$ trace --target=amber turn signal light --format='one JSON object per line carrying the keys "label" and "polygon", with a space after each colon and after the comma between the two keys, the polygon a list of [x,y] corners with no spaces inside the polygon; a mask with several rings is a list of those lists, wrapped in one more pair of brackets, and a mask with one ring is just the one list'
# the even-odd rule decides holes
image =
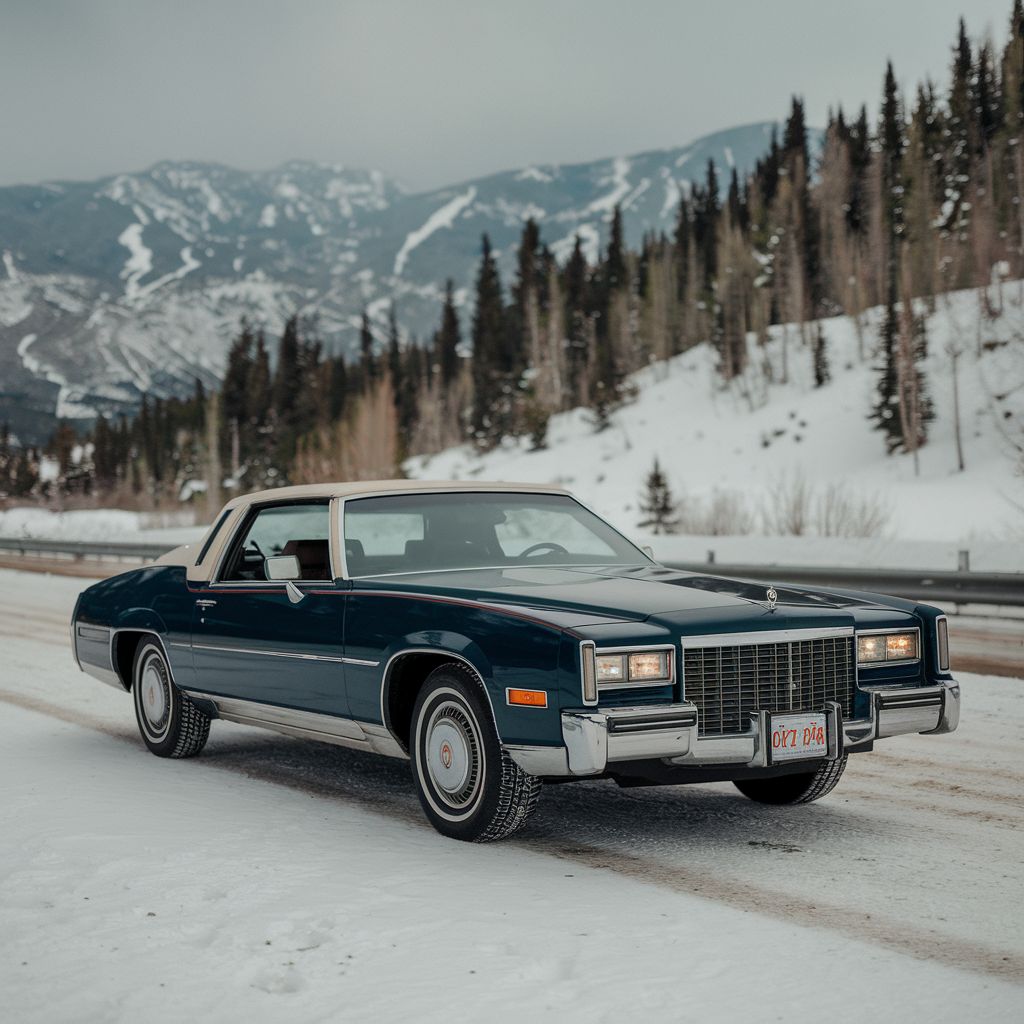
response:
{"label": "amber turn signal light", "polygon": [[543,691],[510,688],[506,690],[507,701],[508,705],[519,706],[538,707],[543,708],[547,707],[547,692]]}

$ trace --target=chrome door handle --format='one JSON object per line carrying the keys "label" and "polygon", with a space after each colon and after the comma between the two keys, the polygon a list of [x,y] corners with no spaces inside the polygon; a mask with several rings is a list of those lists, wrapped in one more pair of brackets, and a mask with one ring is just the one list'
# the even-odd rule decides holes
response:
{"label": "chrome door handle", "polygon": [[201,599],[196,601],[197,607],[206,608],[216,606],[217,600]]}

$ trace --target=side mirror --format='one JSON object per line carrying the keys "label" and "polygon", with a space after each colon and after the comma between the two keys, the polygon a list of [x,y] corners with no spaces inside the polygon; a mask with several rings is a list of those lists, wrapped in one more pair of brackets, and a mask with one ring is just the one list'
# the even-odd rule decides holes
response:
{"label": "side mirror", "polygon": [[654,559],[654,551],[652,545],[644,545],[640,548],[649,558]]}
{"label": "side mirror", "polygon": [[301,569],[297,557],[293,555],[279,555],[265,558],[264,563],[265,576],[268,581],[283,581],[296,580],[301,577]]}

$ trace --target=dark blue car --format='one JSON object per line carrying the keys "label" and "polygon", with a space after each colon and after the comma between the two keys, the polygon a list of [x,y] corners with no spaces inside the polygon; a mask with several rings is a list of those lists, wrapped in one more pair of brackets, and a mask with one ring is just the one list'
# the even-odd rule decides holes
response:
{"label": "dark blue car", "polygon": [[807,803],[829,793],[841,777],[849,754],[870,751],[877,740],[903,733],[946,733],[958,726],[960,694],[949,668],[946,619],[935,607],[869,594],[768,585],[666,569],[562,489],[526,485],[390,481],[283,488],[232,499],[199,545],[179,548],[153,564],[92,585],[81,594],[72,620],[73,652],[82,670],[132,694],[143,742],[159,757],[198,755],[216,718],[409,759],[424,812],[438,830],[454,838],[484,842],[509,835],[525,823],[545,782],[607,777],[625,786],[730,780],[750,799],[773,804]]}

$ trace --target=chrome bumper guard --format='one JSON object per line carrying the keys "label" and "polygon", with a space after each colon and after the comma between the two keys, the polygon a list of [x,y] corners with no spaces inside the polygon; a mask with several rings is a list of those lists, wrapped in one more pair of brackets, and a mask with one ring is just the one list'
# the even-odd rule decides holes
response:
{"label": "chrome bumper guard", "polygon": [[[678,767],[734,765],[747,768],[767,767],[771,762],[766,741],[768,712],[751,715],[751,729],[741,734],[698,737],[696,705],[687,703],[669,705],[619,708],[598,708],[562,712],[563,746],[506,745],[509,754],[521,767],[532,774],[551,777],[582,777],[602,774],[616,763],[656,759]],[[831,701],[825,710],[828,716],[829,760],[868,746],[876,740],[902,734],[952,732],[959,722],[960,688],[955,681],[927,687],[871,690],[871,717],[843,722],[839,705]]]}

